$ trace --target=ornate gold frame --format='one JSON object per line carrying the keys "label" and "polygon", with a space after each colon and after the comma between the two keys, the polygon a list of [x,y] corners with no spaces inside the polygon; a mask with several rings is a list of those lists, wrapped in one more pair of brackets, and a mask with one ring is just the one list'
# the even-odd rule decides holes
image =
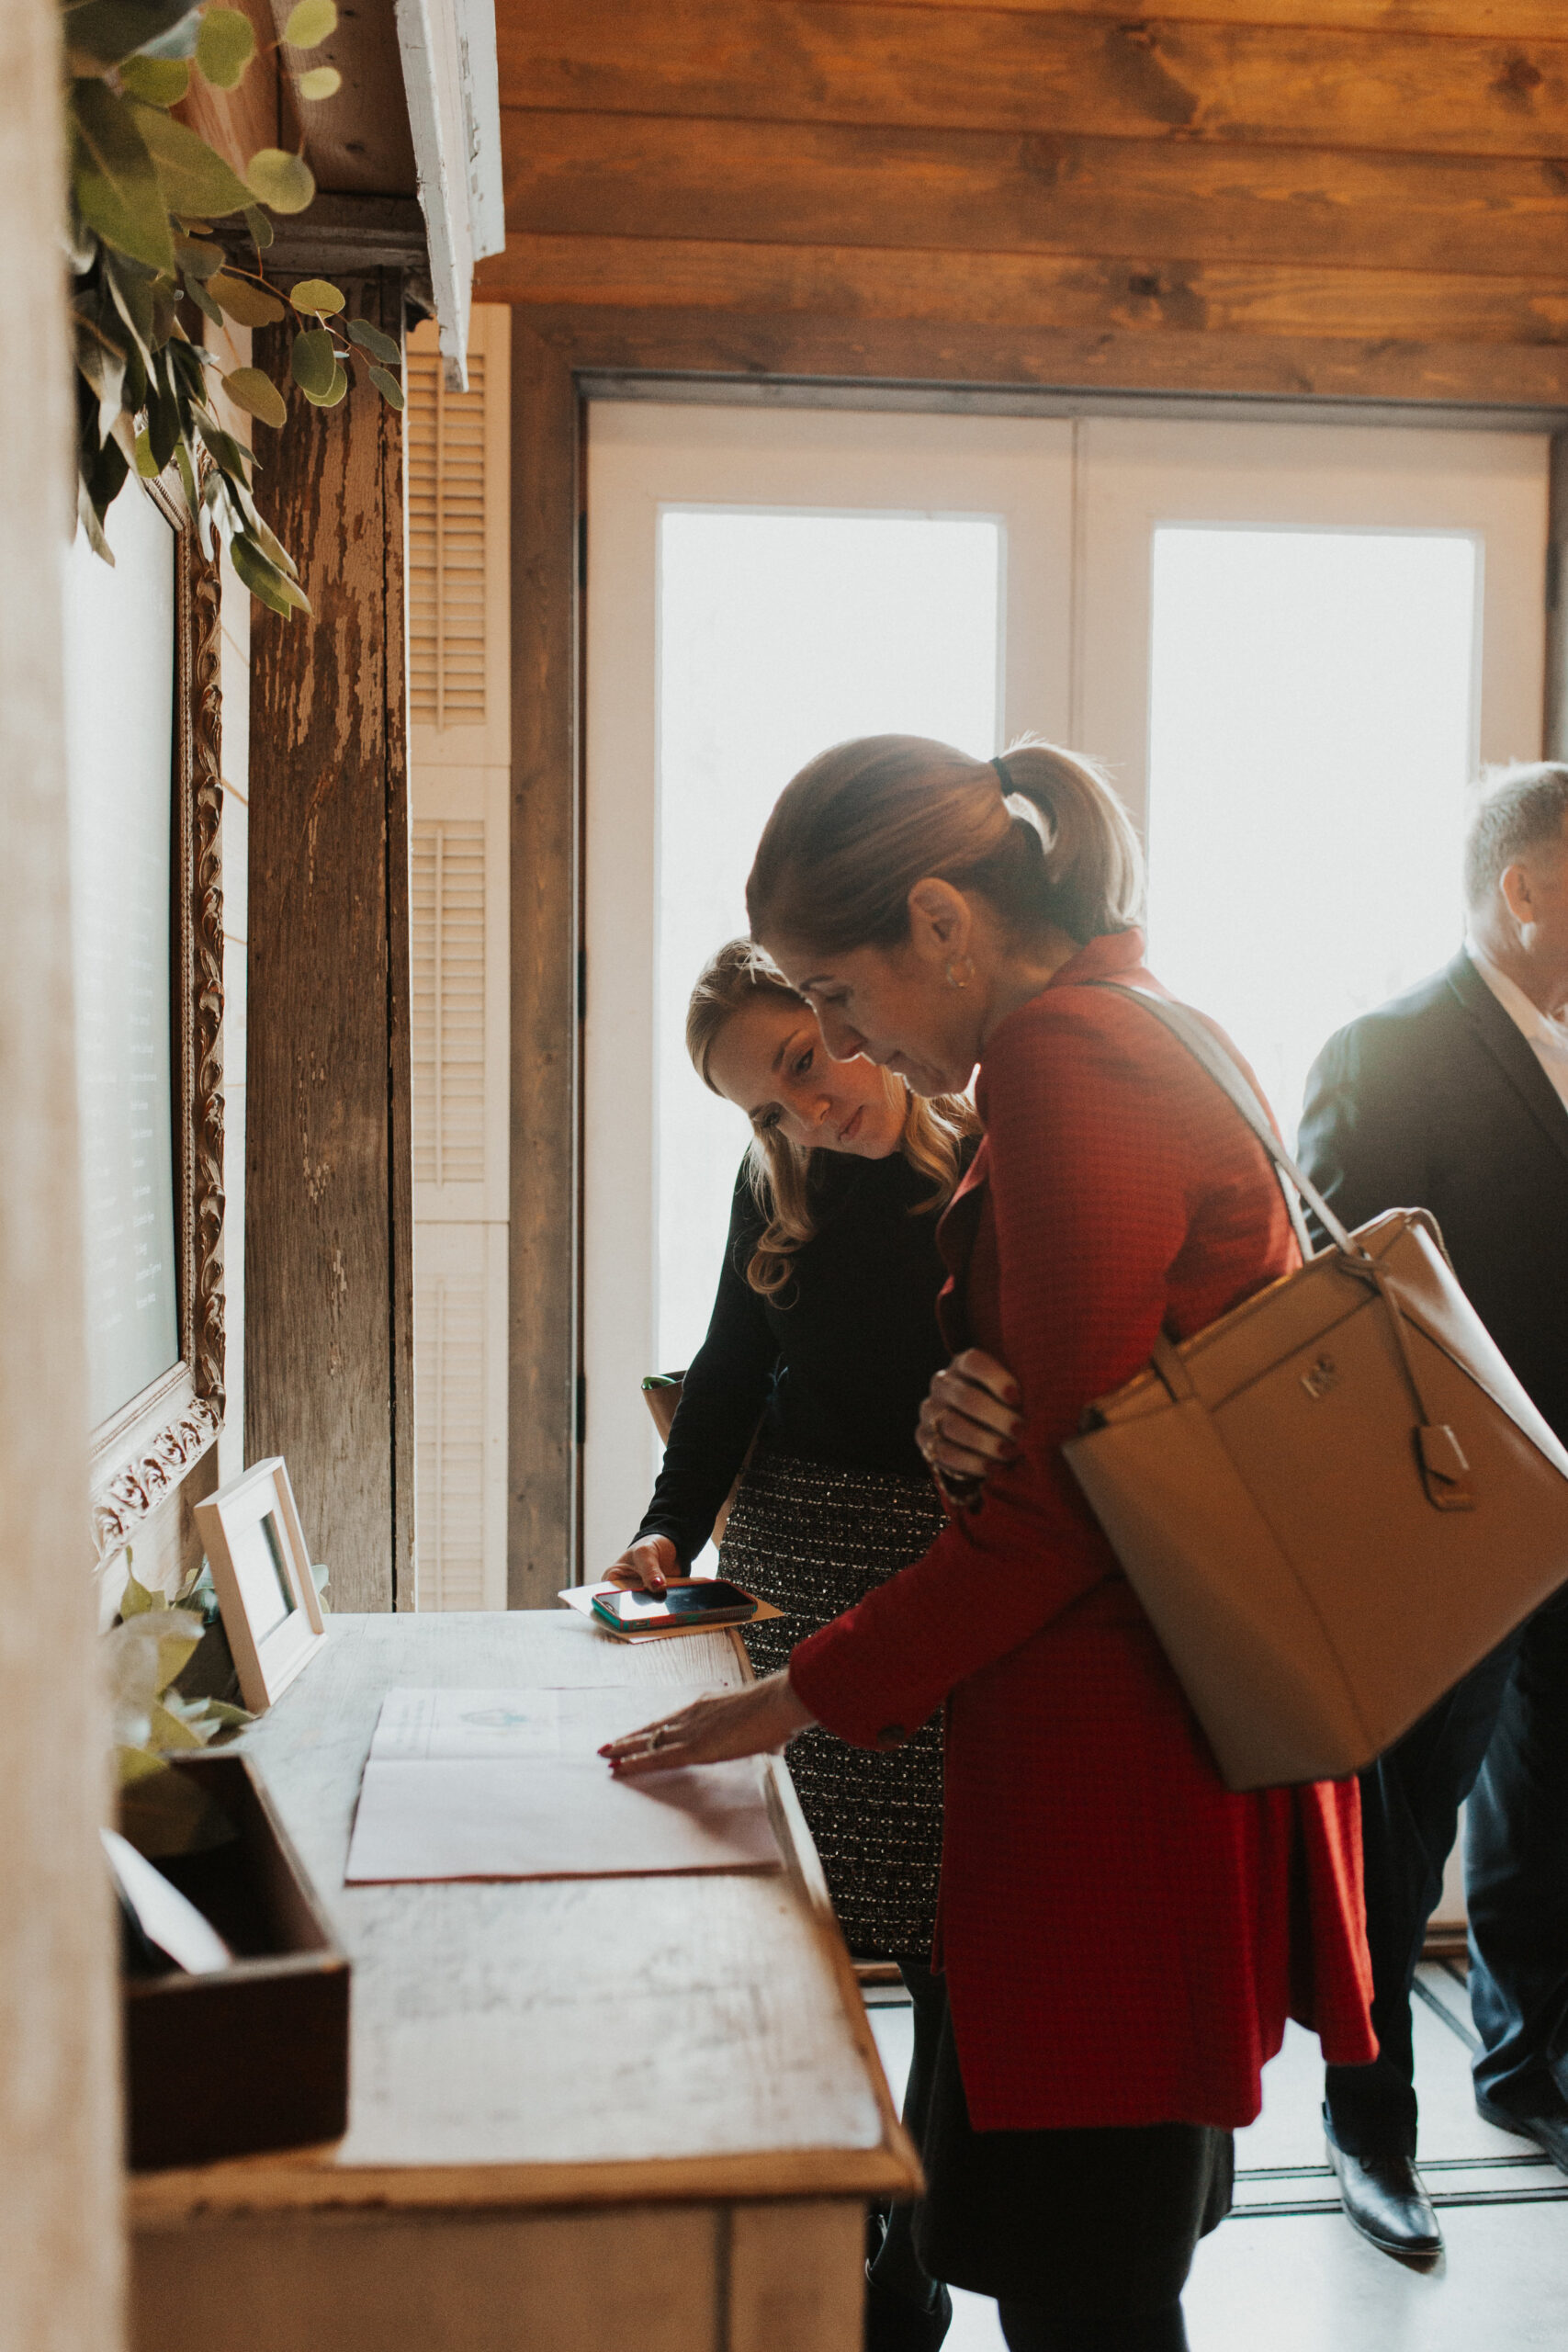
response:
{"label": "ornate gold frame", "polygon": [[96,1555],[99,1562],[133,1537],[141,1521],[178,1485],[219,1435],[225,1409],[225,1348],[222,1254],[224,1107],[221,1033],[223,1008],[223,922],[220,844],[220,594],[218,564],[203,556],[194,525],[155,485],[151,494],[175,532],[175,718],[174,749],[174,913],[172,966],[175,1125],[175,1211],[180,1358],[176,1364],[90,1434],[89,1492]]}

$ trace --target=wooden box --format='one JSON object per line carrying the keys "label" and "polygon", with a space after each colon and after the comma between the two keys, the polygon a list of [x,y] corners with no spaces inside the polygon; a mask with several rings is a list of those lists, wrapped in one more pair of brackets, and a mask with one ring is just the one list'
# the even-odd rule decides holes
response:
{"label": "wooden box", "polygon": [[158,1866],[204,1912],[237,1957],[220,1973],[124,1979],[123,2024],[129,2165],[138,2171],[205,2164],[221,2158],[333,2141],[343,2135],[347,2120],[350,1969],[255,1770],[242,1751],[171,1756],[175,1770],[197,1776],[234,1823],[239,1838],[212,1850],[159,1861]]}

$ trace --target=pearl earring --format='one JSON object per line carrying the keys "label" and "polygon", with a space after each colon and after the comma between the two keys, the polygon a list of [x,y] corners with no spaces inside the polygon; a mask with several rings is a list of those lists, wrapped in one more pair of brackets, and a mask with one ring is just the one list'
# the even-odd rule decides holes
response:
{"label": "pearl earring", "polygon": [[946,967],[946,985],[952,989],[962,990],[969,985],[974,976],[975,966],[972,956],[965,956],[957,960],[965,968],[961,978],[953,962],[949,962]]}

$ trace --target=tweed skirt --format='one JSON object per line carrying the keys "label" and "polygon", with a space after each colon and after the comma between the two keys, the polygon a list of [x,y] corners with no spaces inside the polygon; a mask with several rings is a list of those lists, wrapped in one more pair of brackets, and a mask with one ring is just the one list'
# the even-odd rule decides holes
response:
{"label": "tweed skirt", "polygon": [[[853,1605],[897,1570],[921,1555],[945,1521],[934,1491],[925,1479],[853,1471],[761,1452],[743,1475],[720,1549],[718,1572],[766,1598],[785,1614],[741,1631],[754,1670],[760,1678],[785,1667],[794,1645]],[[942,1726],[937,1714],[897,1751],[872,1752],[852,1747],[815,1726],[789,1745],[788,1768],[820,1857],[840,1925],[851,1950],[866,1956],[929,1957],[933,1935],[942,1845]]]}

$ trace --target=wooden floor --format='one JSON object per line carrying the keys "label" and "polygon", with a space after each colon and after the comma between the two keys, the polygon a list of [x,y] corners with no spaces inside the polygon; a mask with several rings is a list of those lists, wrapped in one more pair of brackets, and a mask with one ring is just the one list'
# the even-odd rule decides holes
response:
{"label": "wooden floor", "polygon": [[[1469,2085],[1470,2026],[1461,1963],[1423,1968],[1416,2019],[1424,2177],[1439,2211],[1447,2254],[1432,2272],[1417,2273],[1374,2251],[1344,2221],[1324,2155],[1319,2113],[1321,2071],[1315,2041],[1295,2028],[1265,2077],[1265,2112],[1237,2141],[1237,2190],[1232,2218],[1201,2247],[1185,2301],[1192,2352],[1561,2352],[1568,2338],[1568,2180],[1526,2143],[1493,2129],[1476,2116]],[[1003,2352],[994,2304],[960,2293],[944,2352]],[[909,2055],[909,2009],[874,2007],[871,2016],[894,2091],[900,2094]]]}

